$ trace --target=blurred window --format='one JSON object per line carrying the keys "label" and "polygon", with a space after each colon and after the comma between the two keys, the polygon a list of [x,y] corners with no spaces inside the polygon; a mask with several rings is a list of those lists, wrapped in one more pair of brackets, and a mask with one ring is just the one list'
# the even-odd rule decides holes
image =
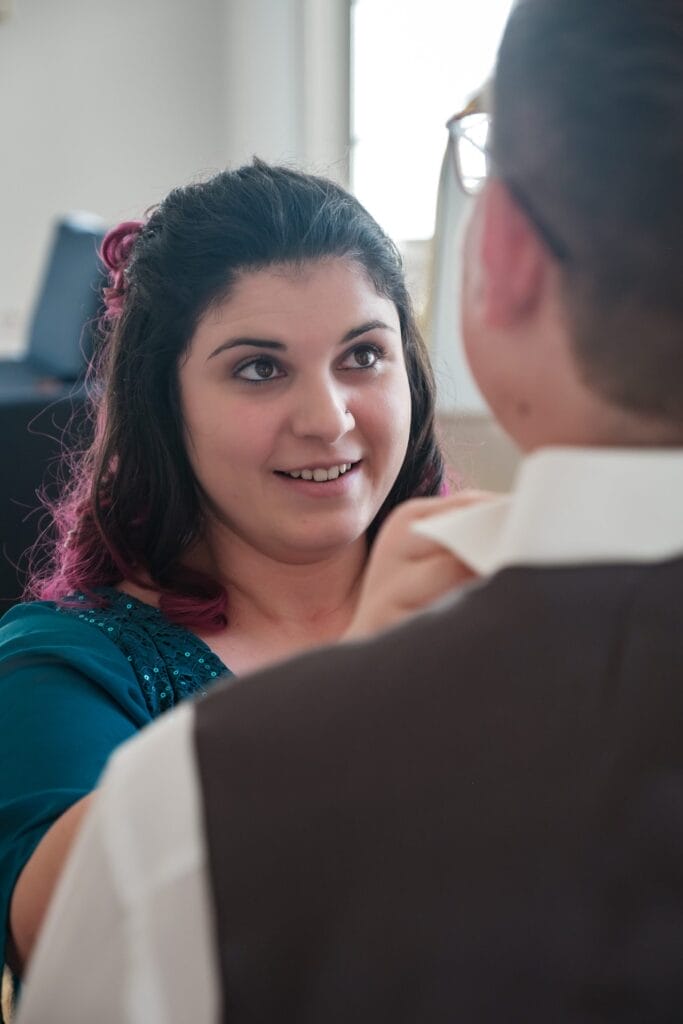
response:
{"label": "blurred window", "polygon": [[513,0],[474,0],[466,4],[453,0],[352,0],[351,16],[352,160],[352,190],[392,237],[400,241],[427,239],[433,235],[439,172],[447,138],[445,122],[487,78],[493,66],[495,54]]}

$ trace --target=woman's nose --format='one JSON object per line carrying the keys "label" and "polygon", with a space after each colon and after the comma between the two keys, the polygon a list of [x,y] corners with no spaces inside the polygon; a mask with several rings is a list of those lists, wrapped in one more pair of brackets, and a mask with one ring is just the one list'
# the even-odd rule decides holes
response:
{"label": "woman's nose", "polygon": [[344,391],[332,382],[321,382],[313,388],[309,387],[297,396],[295,408],[292,415],[292,429],[296,436],[316,438],[331,444],[337,441],[355,427],[355,419],[349,409]]}

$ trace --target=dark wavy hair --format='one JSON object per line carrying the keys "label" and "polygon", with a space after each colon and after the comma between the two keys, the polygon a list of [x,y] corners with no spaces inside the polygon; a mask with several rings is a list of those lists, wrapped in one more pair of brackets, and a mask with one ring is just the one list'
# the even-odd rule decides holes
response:
{"label": "dark wavy hair", "polygon": [[100,341],[89,381],[94,434],[91,448],[74,457],[69,487],[51,509],[57,539],[32,574],[28,596],[63,601],[78,590],[96,597],[96,588],[130,580],[159,589],[161,607],[169,619],[185,626],[217,629],[226,623],[227,594],[219,581],[182,566],[182,555],[201,533],[204,513],[202,494],[186,455],[177,368],[202,315],[211,305],[226,298],[240,274],[280,264],[296,265],[331,257],[350,258],[362,267],[379,294],[392,300],[398,313],[411,396],[411,423],[407,453],[394,485],[367,533],[370,543],[387,514],[406,498],[436,494],[442,489],[444,467],[434,428],[434,380],[406,287],[400,254],[393,243],[356,199],[330,180],[256,160],[251,164],[172,191],[144,222],[126,222],[106,238],[101,256],[111,272]]}

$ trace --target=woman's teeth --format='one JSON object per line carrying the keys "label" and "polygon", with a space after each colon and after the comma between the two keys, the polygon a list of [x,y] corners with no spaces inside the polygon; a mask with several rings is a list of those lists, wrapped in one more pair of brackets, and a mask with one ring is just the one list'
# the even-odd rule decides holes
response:
{"label": "woman's teeth", "polygon": [[320,468],[297,470],[285,474],[295,479],[312,480],[318,482],[323,482],[336,479],[351,469],[353,463],[343,463],[329,468],[329,469]]}

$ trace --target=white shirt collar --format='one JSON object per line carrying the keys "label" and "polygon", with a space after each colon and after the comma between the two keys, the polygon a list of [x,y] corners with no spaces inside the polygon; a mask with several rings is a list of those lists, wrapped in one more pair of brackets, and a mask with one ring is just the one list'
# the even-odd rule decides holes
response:
{"label": "white shirt collar", "polygon": [[531,455],[522,462],[513,493],[492,502],[437,515],[414,525],[415,530],[445,546],[482,576],[511,565],[558,565],[615,562],[651,562],[683,555],[683,448],[658,449],[588,448],[545,448]]}

